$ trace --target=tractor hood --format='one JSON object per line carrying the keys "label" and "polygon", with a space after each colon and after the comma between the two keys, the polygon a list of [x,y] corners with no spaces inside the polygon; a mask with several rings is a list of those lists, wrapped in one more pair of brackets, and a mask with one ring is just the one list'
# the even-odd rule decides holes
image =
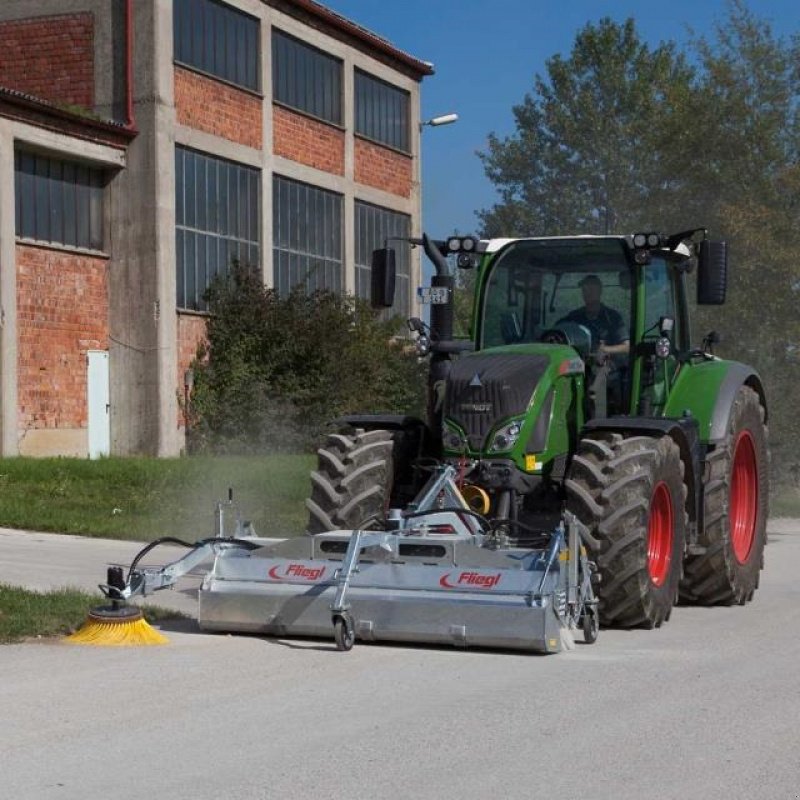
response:
{"label": "tractor hood", "polygon": [[[512,418],[522,418],[526,416],[536,390],[548,372],[552,375],[551,365],[560,364],[565,360],[578,361],[576,352],[568,347],[547,345],[516,345],[485,350],[462,357],[453,363],[447,382],[444,405],[444,418],[464,432],[470,451],[482,451],[491,432],[503,422]],[[547,379],[548,386],[542,388],[548,391],[551,380]]]}

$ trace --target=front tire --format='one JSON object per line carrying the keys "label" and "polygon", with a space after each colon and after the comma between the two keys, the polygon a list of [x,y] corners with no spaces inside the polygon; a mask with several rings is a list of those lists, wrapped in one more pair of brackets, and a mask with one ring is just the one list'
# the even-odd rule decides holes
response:
{"label": "front tire", "polygon": [[384,430],[365,431],[360,429],[355,431],[328,435],[318,453],[318,467],[311,474],[311,497],[305,501],[310,514],[306,533],[313,534],[340,529],[363,529],[383,520],[389,503],[393,479],[393,456],[394,444],[391,432]]}
{"label": "front tire", "polygon": [[685,574],[681,586],[681,598],[684,602],[705,605],[743,604],[751,599],[758,585],[760,571],[763,567],[763,552],[766,541],[766,526],[768,510],[768,463],[767,430],[764,423],[765,411],[756,392],[743,385],[735,397],[725,438],[707,457],[708,479],[704,487],[704,528],[697,542],[705,548],[705,553],[688,557],[685,564]]}
{"label": "front tire", "polygon": [[678,446],[670,437],[624,436],[618,433],[600,433],[581,440],[572,461],[567,482],[567,506],[587,527],[600,544],[596,558],[601,581],[597,588],[602,624],[625,628],[658,627],[668,619],[678,594],[687,522],[686,505],[687,490],[683,478],[684,469]]}

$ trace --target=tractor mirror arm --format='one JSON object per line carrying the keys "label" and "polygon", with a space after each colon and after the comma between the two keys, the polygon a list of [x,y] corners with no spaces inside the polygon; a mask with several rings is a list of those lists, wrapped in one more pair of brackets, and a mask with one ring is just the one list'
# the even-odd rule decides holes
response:
{"label": "tractor mirror arm", "polygon": [[666,246],[669,250],[673,250],[686,240],[691,239],[698,233],[702,233],[704,238],[706,238],[708,233],[707,228],[700,228],[690,229],[668,236],[666,242]]}

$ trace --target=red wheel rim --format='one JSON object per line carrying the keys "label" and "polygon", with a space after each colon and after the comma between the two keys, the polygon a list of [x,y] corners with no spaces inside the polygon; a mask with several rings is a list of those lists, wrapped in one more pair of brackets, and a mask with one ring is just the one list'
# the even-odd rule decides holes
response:
{"label": "red wheel rim", "polygon": [[750,555],[754,541],[758,506],[758,472],[754,442],[751,433],[746,430],[739,434],[735,446],[731,480],[729,518],[732,548],[736,560],[741,564],[745,564]]}
{"label": "red wheel rim", "polygon": [[670,571],[672,556],[673,530],[673,511],[670,491],[666,483],[662,481],[656,485],[651,499],[648,532],[648,542],[647,561],[648,573],[653,584],[660,587],[665,581]]}

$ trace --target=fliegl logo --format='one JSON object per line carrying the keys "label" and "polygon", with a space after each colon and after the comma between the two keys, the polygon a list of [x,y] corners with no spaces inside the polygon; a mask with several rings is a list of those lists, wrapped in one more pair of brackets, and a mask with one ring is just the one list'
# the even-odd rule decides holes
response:
{"label": "fliegl logo", "polygon": [[484,574],[472,571],[464,571],[454,580],[455,573],[448,573],[442,576],[439,582],[442,587],[447,589],[468,588],[491,589],[498,585],[501,578],[501,573],[491,574]]}
{"label": "fliegl logo", "polygon": [[281,574],[281,565],[277,565],[271,568],[268,572],[269,577],[275,580],[282,580],[295,579],[312,582],[317,581],[323,577],[327,567],[321,567],[315,568],[296,563],[290,563],[285,568]]}

